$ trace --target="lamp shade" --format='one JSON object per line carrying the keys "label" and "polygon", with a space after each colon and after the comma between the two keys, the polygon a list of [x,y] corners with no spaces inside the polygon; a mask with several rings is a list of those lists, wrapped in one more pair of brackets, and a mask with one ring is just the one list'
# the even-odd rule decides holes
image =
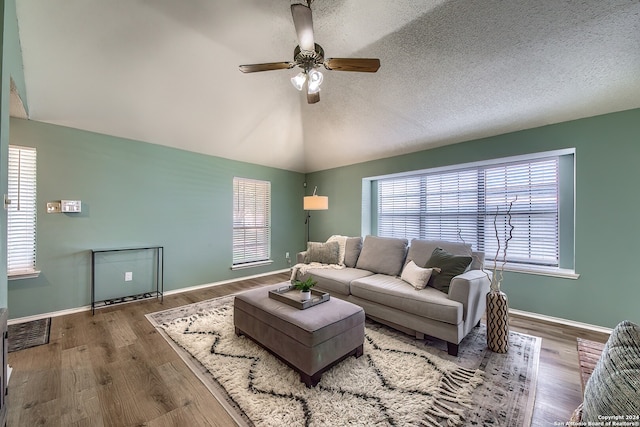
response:
{"label": "lamp shade", "polygon": [[323,196],[313,195],[311,196],[305,196],[303,202],[303,210],[328,210],[328,196]]}

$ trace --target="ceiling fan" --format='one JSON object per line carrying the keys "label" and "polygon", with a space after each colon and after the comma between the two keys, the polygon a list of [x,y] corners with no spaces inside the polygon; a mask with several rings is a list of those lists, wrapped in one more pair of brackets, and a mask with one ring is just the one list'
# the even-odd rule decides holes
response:
{"label": "ceiling fan", "polygon": [[309,104],[317,103],[320,99],[319,92],[323,77],[322,73],[316,69],[323,65],[327,70],[343,71],[366,72],[374,73],[380,68],[380,59],[364,58],[332,58],[324,59],[324,49],[314,41],[312,14],[310,6],[313,0],[307,0],[307,4],[291,4],[291,11],[299,45],[294,49],[294,61],[266,63],[245,65],[238,66],[241,72],[248,73],[284,69],[290,69],[297,66],[303,70],[291,79],[293,86],[302,91],[306,86],[307,100]]}

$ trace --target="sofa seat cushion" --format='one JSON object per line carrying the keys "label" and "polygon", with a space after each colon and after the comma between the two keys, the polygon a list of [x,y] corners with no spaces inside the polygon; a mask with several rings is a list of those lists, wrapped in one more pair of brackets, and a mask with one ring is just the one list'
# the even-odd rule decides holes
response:
{"label": "sofa seat cushion", "polygon": [[309,269],[303,277],[299,277],[299,280],[304,280],[310,276],[317,282],[316,287],[321,289],[330,293],[336,293],[344,295],[350,295],[350,283],[354,280],[374,274],[370,271],[347,267],[343,269],[331,269],[315,268]]}
{"label": "sofa seat cushion", "polygon": [[412,314],[454,325],[461,323],[463,314],[463,305],[459,302],[450,300],[446,294],[433,288],[428,287],[419,291],[401,279],[381,274],[376,274],[351,281],[351,294],[360,298],[364,299]]}

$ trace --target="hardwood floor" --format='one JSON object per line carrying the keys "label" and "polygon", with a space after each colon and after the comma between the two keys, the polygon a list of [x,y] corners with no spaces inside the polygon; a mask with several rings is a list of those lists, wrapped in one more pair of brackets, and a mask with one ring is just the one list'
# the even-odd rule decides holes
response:
{"label": "hardwood floor", "polygon": [[[13,369],[8,388],[8,426],[158,426],[230,426],[235,424],[217,401],[145,318],[145,314],[233,293],[261,285],[277,283],[288,279],[288,274],[279,274],[165,297],[164,303],[148,300],[99,309],[94,316],[87,312],[52,318],[50,344],[8,354],[9,363]],[[576,336],[604,343],[606,336],[510,316],[512,330],[543,337],[533,426],[547,426],[568,420],[573,410],[581,401],[581,389],[577,357]]]}
{"label": "hardwood floor", "polygon": [[564,425],[569,419],[573,411],[582,401],[582,390],[577,352],[577,337],[588,339],[593,341],[606,342],[608,335],[575,328],[560,326],[556,324],[536,321],[510,314],[510,330],[537,336],[543,338],[539,366],[538,382],[536,392],[536,401],[533,415],[532,426],[543,426]]}

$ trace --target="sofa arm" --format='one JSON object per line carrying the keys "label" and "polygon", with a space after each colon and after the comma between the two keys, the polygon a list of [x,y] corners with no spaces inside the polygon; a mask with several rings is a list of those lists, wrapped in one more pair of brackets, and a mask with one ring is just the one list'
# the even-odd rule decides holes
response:
{"label": "sofa arm", "polygon": [[298,264],[306,263],[305,262],[305,258],[307,251],[301,251],[303,252],[299,252],[298,251],[296,260]]}
{"label": "sofa arm", "polygon": [[493,274],[489,271],[477,270],[470,270],[462,274],[454,277],[451,282],[448,297],[450,299],[459,302],[463,305],[463,320],[465,323],[465,329],[468,330],[479,322],[486,309],[486,295],[490,289],[490,278]]}

